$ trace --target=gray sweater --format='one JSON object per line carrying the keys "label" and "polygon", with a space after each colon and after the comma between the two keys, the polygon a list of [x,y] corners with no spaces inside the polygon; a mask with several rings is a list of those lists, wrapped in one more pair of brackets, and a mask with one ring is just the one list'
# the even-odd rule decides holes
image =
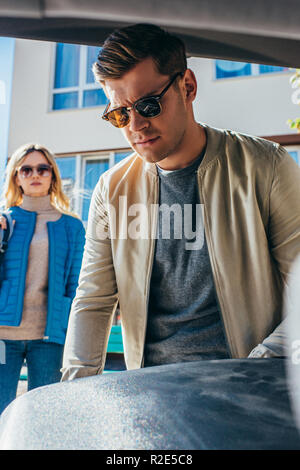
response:
{"label": "gray sweater", "polygon": [[[150,289],[147,330],[144,354],[144,365],[148,366],[207,359],[220,359],[229,357],[221,319],[216,299],[214,284],[205,237],[197,183],[197,170],[202,158],[202,155],[187,168],[171,171],[164,171],[158,168],[160,183],[159,216],[158,229]],[[171,215],[169,220],[168,211]]]}

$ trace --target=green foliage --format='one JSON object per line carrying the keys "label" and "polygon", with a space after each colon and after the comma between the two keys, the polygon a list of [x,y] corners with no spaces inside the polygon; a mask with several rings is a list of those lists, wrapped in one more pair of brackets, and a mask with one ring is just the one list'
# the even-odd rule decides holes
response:
{"label": "green foliage", "polygon": [[290,119],[288,119],[287,123],[288,123],[291,129],[297,129],[299,133],[300,131],[300,118],[295,118],[294,120]]}
{"label": "green foliage", "polygon": [[[296,69],[294,75],[290,78],[290,82],[293,88],[297,89],[298,88],[300,89],[300,69]],[[290,127],[292,129],[297,130],[300,134],[300,118],[297,118],[293,119],[288,119],[287,123]],[[299,105],[300,105],[300,100],[298,97],[300,96],[300,90],[297,90],[292,95],[298,98],[292,101]]]}

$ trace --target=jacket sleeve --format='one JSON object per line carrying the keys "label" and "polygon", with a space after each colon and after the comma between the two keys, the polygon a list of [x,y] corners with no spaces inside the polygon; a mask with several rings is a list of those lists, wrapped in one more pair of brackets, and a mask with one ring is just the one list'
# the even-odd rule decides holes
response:
{"label": "jacket sleeve", "polygon": [[[268,234],[269,244],[271,252],[282,278],[283,291],[286,290],[289,279],[289,274],[293,264],[300,252],[300,168],[284,148],[279,147],[274,164],[274,176],[271,188],[269,202],[269,221]],[[285,326],[285,320],[283,320],[271,334],[259,345],[251,351],[249,357],[263,357],[286,356],[287,352],[287,338]]]}
{"label": "jacket sleeve", "polygon": [[113,316],[118,303],[118,296],[110,240],[105,231],[108,227],[108,215],[102,200],[100,185],[99,182],[95,189],[91,200],[83,259],[78,286],[71,310],[65,345],[62,372],[62,381],[98,374],[102,373],[104,367],[107,347]]}

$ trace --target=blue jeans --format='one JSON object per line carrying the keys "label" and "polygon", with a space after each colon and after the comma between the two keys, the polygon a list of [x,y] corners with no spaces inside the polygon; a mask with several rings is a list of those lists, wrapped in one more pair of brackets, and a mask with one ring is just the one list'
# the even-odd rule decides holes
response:
{"label": "blue jeans", "polygon": [[16,398],[18,384],[20,373],[24,361],[26,359],[28,379],[28,391],[38,387],[61,381],[61,375],[60,370],[62,366],[63,345],[48,342],[41,340],[0,340],[1,351],[0,362],[0,415],[8,404]]}

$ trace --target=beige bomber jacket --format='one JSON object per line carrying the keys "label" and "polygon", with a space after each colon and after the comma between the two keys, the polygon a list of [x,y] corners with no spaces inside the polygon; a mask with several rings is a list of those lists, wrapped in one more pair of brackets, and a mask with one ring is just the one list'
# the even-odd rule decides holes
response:
{"label": "beige bomber jacket", "polygon": [[[291,265],[300,251],[300,168],[280,145],[261,139],[229,131],[219,130],[202,124],[207,134],[207,149],[198,171],[199,195],[204,211],[204,226],[217,295],[225,332],[232,359],[247,357],[251,350],[259,344],[281,346],[284,339],[282,320],[283,291]],[[76,296],[72,306],[66,340],[62,373],[62,381],[101,373],[104,367],[108,340],[114,312],[119,302],[121,314],[125,360],[129,370],[142,367],[147,318],[147,309],[154,250],[157,217],[158,193],[158,177],[155,164],[145,163],[137,154],[132,154],[102,175],[94,191],[91,203],[83,262]],[[137,226],[139,221],[143,229],[142,237],[130,236],[130,229]],[[137,216],[143,212],[143,218]]]}

